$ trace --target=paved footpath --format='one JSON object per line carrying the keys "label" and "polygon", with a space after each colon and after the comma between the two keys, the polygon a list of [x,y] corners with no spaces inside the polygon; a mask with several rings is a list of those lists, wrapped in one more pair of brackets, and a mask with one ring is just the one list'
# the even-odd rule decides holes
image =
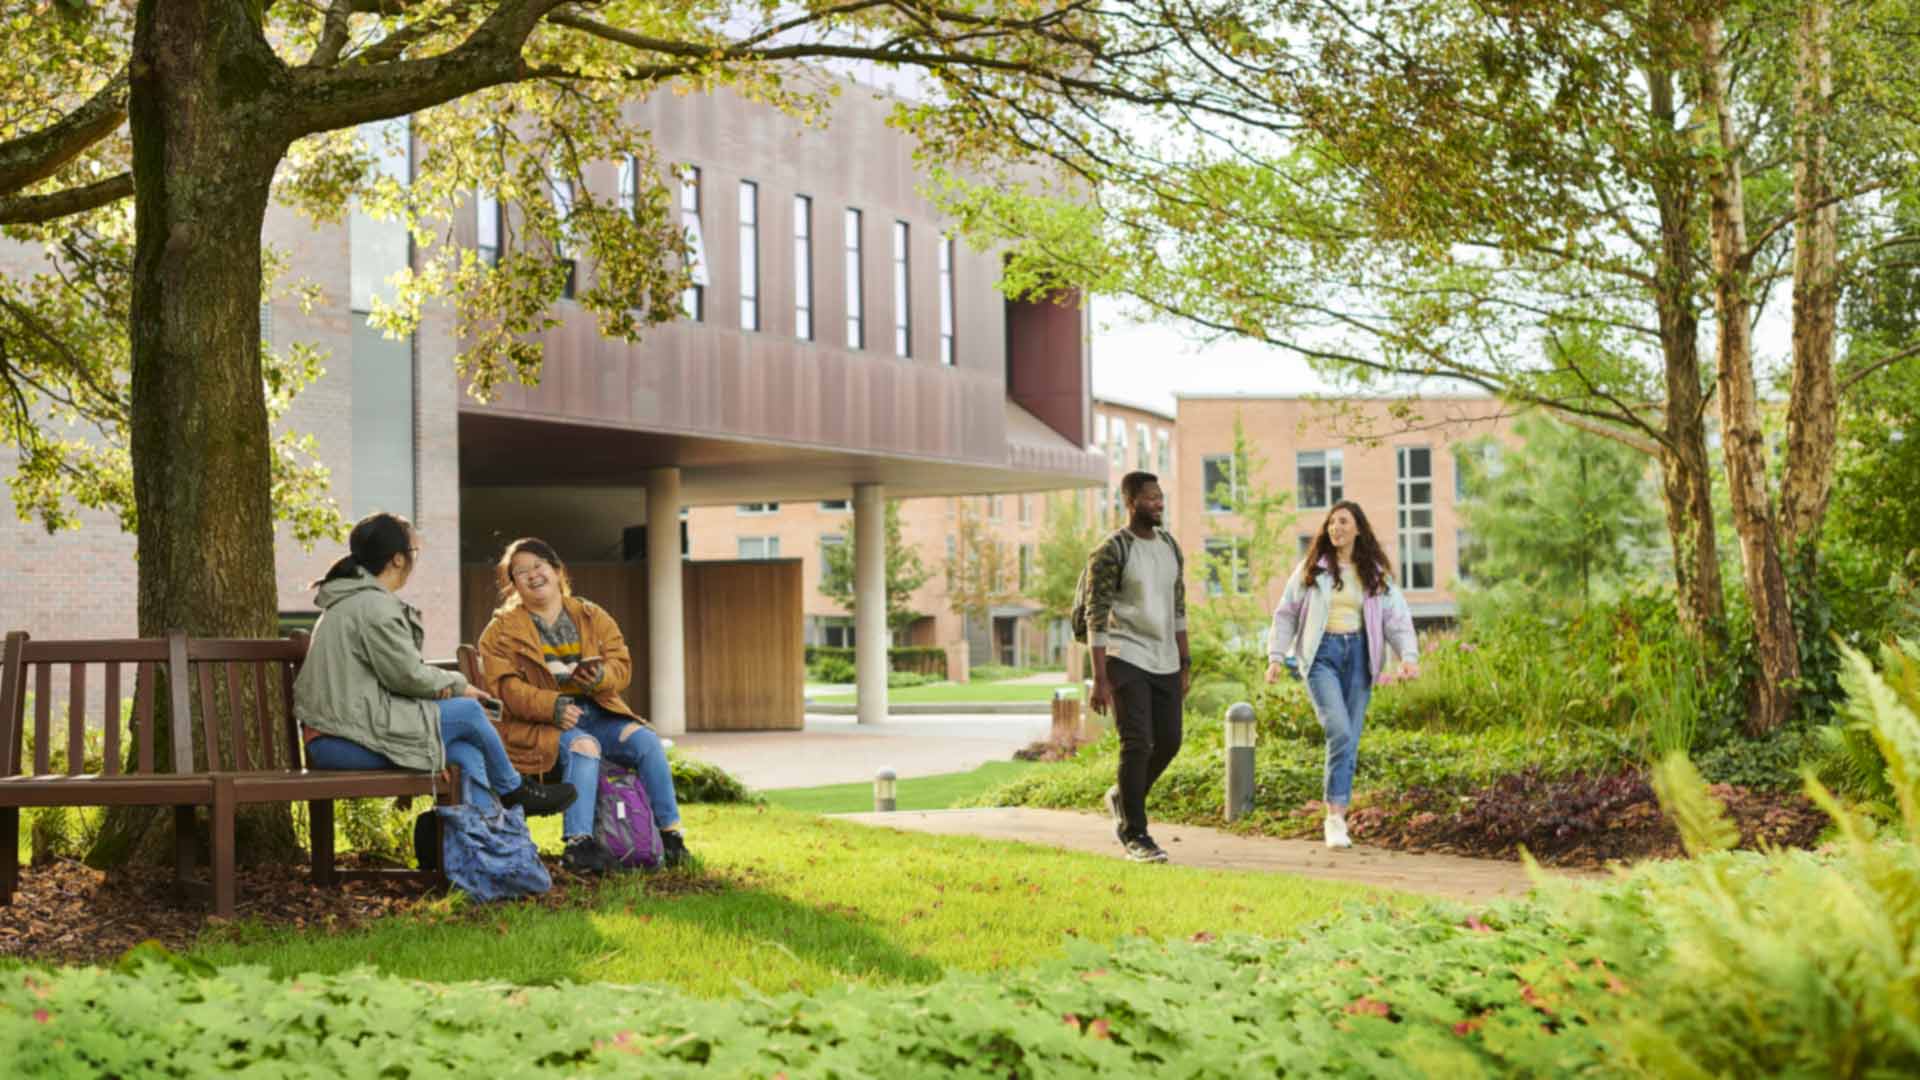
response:
{"label": "paved footpath", "polygon": [[[1282,873],[1386,888],[1468,902],[1524,895],[1532,884],[1520,863],[1437,854],[1416,854],[1373,848],[1363,845],[1336,852],[1315,841],[1242,836],[1206,827],[1156,824],[1152,831],[1175,865],[1215,869]],[[1017,841],[1120,857],[1111,819],[1098,815],[1028,807],[839,815],[842,820],[902,830]],[[1595,880],[1605,875],[1588,872],[1554,872],[1558,875]]]}

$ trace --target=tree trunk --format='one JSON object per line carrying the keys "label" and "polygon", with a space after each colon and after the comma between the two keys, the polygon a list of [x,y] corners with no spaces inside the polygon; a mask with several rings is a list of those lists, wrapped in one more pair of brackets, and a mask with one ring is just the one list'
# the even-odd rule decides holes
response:
{"label": "tree trunk", "polygon": [[1668,143],[1672,160],[1654,174],[1653,183],[1661,225],[1661,245],[1654,298],[1659,320],[1664,362],[1666,416],[1660,456],[1663,502],[1672,551],[1678,610],[1684,628],[1698,643],[1715,645],[1724,643],[1724,606],[1711,487],[1711,469],[1706,440],[1705,405],[1698,346],[1699,327],[1695,301],[1700,271],[1694,245],[1696,186],[1678,142],[1672,70],[1649,69],[1650,104],[1659,136]]}
{"label": "tree trunk", "polygon": [[[283,72],[239,0],[141,0],[136,19],[129,118],[135,180],[136,236],[131,314],[132,367],[130,445],[137,516],[138,624],[142,637],[177,629],[204,636],[269,637],[276,633],[276,595],[269,473],[270,449],[259,349],[263,226],[275,167],[289,144],[274,114],[272,84]],[[166,811],[132,808],[111,810],[89,862],[107,866],[163,849],[166,831],[150,828]],[[246,808],[238,825],[239,851],[251,862],[297,856],[290,806]]]}
{"label": "tree trunk", "polygon": [[1819,531],[1830,497],[1837,441],[1837,395],[1833,367],[1838,296],[1837,233],[1838,206],[1833,204],[1826,127],[1832,90],[1831,59],[1831,7],[1827,0],[1802,0],[1796,36],[1797,71],[1794,110],[1795,148],[1795,229],[1792,342],[1793,370],[1788,416],[1787,460],[1781,493],[1779,518],[1782,547],[1809,570],[1815,565]]}
{"label": "tree trunk", "polygon": [[1693,20],[1691,26],[1700,51],[1700,103],[1712,126],[1706,162],[1718,340],[1718,377],[1724,450],[1735,527],[1741,544],[1744,575],[1754,619],[1761,678],[1754,690],[1748,731],[1758,735],[1776,729],[1789,718],[1793,704],[1793,685],[1799,676],[1799,659],[1785,576],[1767,492],[1765,440],[1759,417],[1751,351],[1751,304],[1742,172],[1732,116],[1723,26],[1717,14]]}

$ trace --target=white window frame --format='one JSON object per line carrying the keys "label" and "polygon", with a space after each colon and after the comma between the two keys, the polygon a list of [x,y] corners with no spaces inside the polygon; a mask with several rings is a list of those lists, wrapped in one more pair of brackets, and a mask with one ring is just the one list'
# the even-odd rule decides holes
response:
{"label": "white window frame", "polygon": [[912,358],[911,273],[910,265],[911,235],[910,225],[904,220],[894,220],[892,229],[893,265],[894,355],[898,358]]}
{"label": "white window frame", "polygon": [[[1332,506],[1344,499],[1344,453],[1342,449],[1320,449],[1295,452],[1296,505],[1301,509],[1324,509]],[[1321,470],[1320,487],[1321,501],[1309,503],[1304,475],[1310,467]]]}
{"label": "white window frame", "polygon": [[796,194],[793,198],[794,230],[795,332],[795,338],[811,342],[814,337],[813,312],[813,296],[814,290],[812,244],[812,198],[803,194]]}
{"label": "white window frame", "polygon": [[738,186],[739,214],[740,306],[740,327],[743,331],[756,332],[762,328],[759,297],[760,279],[759,238],[759,184],[752,179],[741,179]]}
{"label": "white window frame", "polygon": [[939,237],[938,250],[940,347],[940,362],[947,366],[954,366],[957,362],[955,270],[954,261],[954,238],[948,234]]}
{"label": "white window frame", "polygon": [[1237,463],[1233,453],[1204,455],[1202,459],[1201,494],[1204,511],[1209,514],[1223,514],[1232,512],[1231,506],[1215,504],[1214,499],[1214,490],[1217,485],[1208,483],[1208,468],[1217,462],[1225,462],[1225,469],[1230,498],[1237,500],[1238,490]]}
{"label": "white window frame", "polygon": [[860,209],[848,207],[843,218],[843,262],[845,282],[846,322],[846,347],[851,350],[865,349],[864,319],[863,258],[863,214]]}
{"label": "white window frame", "polygon": [[[1433,491],[1433,455],[1431,446],[1396,446],[1396,510],[1401,588],[1410,591],[1426,591],[1437,587],[1437,549],[1435,537]],[[1421,585],[1415,568],[1422,563],[1412,556],[1421,551],[1424,538],[1426,581]],[[1425,453],[1426,472],[1418,475],[1410,472],[1419,453]],[[1426,488],[1426,501],[1417,500],[1418,487],[1423,484]],[[1424,513],[1425,521],[1422,525],[1419,520]]]}
{"label": "white window frame", "polygon": [[702,173],[698,166],[686,165],[680,171],[680,201],[682,225],[689,243],[688,266],[692,280],[682,295],[682,310],[689,320],[699,322],[706,318],[705,294],[710,282],[702,218]]}
{"label": "white window frame", "polygon": [[779,513],[781,503],[776,501],[771,502],[758,502],[737,504],[737,516],[767,516]]}

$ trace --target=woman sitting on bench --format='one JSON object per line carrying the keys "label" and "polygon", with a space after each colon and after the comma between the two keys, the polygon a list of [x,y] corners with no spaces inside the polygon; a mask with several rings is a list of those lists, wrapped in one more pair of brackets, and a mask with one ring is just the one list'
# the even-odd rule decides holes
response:
{"label": "woman sitting on bench", "polygon": [[315,586],[321,614],[294,685],[294,709],[307,741],[307,762],[313,769],[342,770],[398,768],[437,772],[449,764],[459,766],[470,787],[491,790],[505,806],[521,806],[530,814],[561,812],[576,798],[571,788],[527,782],[514,770],[481,702],[490,700],[482,689],[468,685],[463,676],[425,664],[420,651],[425,635],[418,611],[394,595],[409,579],[420,551],[417,535],[405,517],[377,512],[357,522],[350,535],[350,554],[339,560]]}
{"label": "woman sitting on bench", "polygon": [[661,834],[664,862],[678,866],[687,856],[669,764],[661,740],[620,696],[631,678],[631,656],[617,623],[605,610],[572,594],[565,568],[555,550],[543,540],[523,537],[508,546],[497,568],[502,603],[477,641],[489,681],[506,706],[499,726],[513,763],[532,776],[555,769],[563,743],[568,752],[562,773],[579,797],[562,821],[567,844],[563,863],[573,870],[612,869],[612,856],[593,836],[600,758],[636,771]]}

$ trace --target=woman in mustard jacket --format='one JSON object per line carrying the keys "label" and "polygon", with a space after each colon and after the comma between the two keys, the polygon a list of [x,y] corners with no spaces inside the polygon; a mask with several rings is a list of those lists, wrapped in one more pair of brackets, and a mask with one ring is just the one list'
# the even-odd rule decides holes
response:
{"label": "woman in mustard jacket", "polygon": [[521,772],[542,776],[557,766],[563,745],[568,752],[562,777],[579,795],[562,819],[567,846],[563,862],[571,868],[592,872],[612,868],[612,858],[592,836],[600,758],[634,769],[644,787],[662,838],[665,860],[671,865],[685,861],[686,852],[667,754],[661,740],[621,696],[632,676],[631,656],[616,621],[597,605],[573,595],[563,562],[551,546],[539,539],[523,537],[508,546],[496,569],[502,602],[477,643],[491,689],[506,705],[498,727],[510,758]]}

